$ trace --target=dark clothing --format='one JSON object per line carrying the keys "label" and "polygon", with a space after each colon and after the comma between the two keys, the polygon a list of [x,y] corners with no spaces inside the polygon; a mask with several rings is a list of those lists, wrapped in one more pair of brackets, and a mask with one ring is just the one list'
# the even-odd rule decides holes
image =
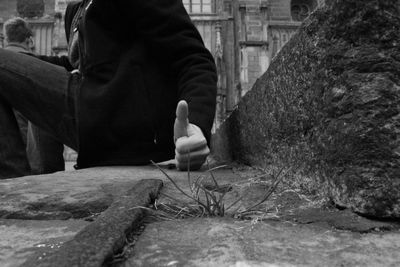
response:
{"label": "dark clothing", "polygon": [[[22,139],[25,146],[26,146],[27,142],[28,122],[28,121],[20,112],[16,111],[14,111],[20,130]],[[28,49],[23,45],[19,43],[11,42],[12,43],[8,43],[5,47],[6,50],[12,51],[18,53],[29,53]]]}
{"label": "dark clothing", "polygon": [[[65,165],[63,155],[64,145],[45,131],[29,122],[19,111],[15,111],[15,115],[20,129],[22,139],[25,146],[28,159],[32,174],[45,174],[65,170]],[[19,43],[10,42],[4,49],[18,53],[31,54],[27,47]]]}
{"label": "dark clothing", "polygon": [[26,151],[31,169],[32,174],[45,174],[52,173],[65,170],[64,151],[64,145],[57,139],[52,135],[48,133],[44,130],[40,128],[29,122],[27,132],[27,144]]}
{"label": "dark clothing", "polygon": [[14,109],[14,113],[19,127],[21,136],[24,144],[26,147],[27,143],[27,139],[28,125],[28,120],[19,112],[15,110]]}
{"label": "dark clothing", "polygon": [[23,45],[19,43],[13,42],[9,42],[5,47],[5,49],[18,53],[21,53],[30,54],[28,48]]}
{"label": "dark clothing", "polygon": [[63,68],[52,64],[49,64],[33,57],[0,49],[0,179],[28,175],[32,174],[28,161],[26,152],[12,108],[16,109],[30,121],[52,136],[56,136],[59,141],[77,150],[76,123],[75,111],[76,92],[79,87],[80,79],[78,74],[72,75]]}
{"label": "dark clothing", "polygon": [[[64,143],[78,151],[78,166],[81,168],[104,165],[125,165],[148,164],[150,160],[159,161],[174,158],[173,128],[176,106],[179,100],[186,100],[189,105],[189,121],[200,127],[209,142],[215,110],[216,90],[217,78],[213,58],[204,45],[198,32],[192,23],[180,0],[137,0],[133,1],[119,0],[94,0],[89,2],[86,11],[78,21],[76,28],[79,34],[80,71],[83,77],[73,75],[53,65],[39,62],[33,58],[29,59],[15,58],[20,65],[29,66],[29,69],[20,70],[21,66],[12,65],[16,70],[11,71],[2,57],[11,60],[9,55],[0,53],[0,95],[12,106],[19,110],[33,122],[56,136]],[[23,86],[27,87],[35,84],[37,90],[45,90],[41,96],[23,95],[30,106],[23,105],[4,88],[15,79],[20,79]],[[66,32],[69,40],[72,21],[78,9],[84,3],[75,3],[68,6],[65,18]],[[62,66],[69,71],[73,68],[67,57],[39,57],[43,60]]]}
{"label": "dark clothing", "polygon": [[[114,165],[147,164],[149,160],[160,161],[169,159],[174,157],[173,126],[177,102],[183,99],[189,103],[189,121],[201,128],[208,141],[209,139],[215,111],[216,87],[217,78],[213,58],[205,47],[199,34],[183,6],[181,0],[137,0],[133,1],[119,0],[94,0],[89,2],[87,7],[76,27],[71,27],[74,16],[83,2],[68,5],[65,20],[67,38],[75,28],[79,32],[80,68],[83,78],[79,92],[77,104],[79,152],[78,157],[78,167],[86,167],[100,165]],[[48,59],[69,69],[71,64],[64,59],[58,62],[54,59]]]}

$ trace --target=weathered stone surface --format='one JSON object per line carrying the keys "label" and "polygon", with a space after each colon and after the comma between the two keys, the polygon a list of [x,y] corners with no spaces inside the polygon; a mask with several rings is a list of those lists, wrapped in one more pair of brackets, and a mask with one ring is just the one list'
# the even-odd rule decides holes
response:
{"label": "weathered stone surface", "polygon": [[[32,219],[36,220],[67,219],[89,218],[107,209],[115,199],[124,194],[141,179],[162,179],[166,184],[165,192],[172,195],[176,194],[179,199],[178,192],[158,169],[152,166],[148,166],[126,167],[122,166],[120,167],[106,167],[92,168],[78,171],[60,172],[48,175],[29,176],[25,177],[4,180],[0,180],[0,218],[7,219]],[[222,182],[228,182],[232,183],[241,179],[230,170],[219,170],[215,175]],[[185,189],[187,186],[187,173],[174,170],[166,170],[177,183]],[[202,172],[191,172],[194,178],[205,174]]]}
{"label": "weathered stone surface", "polygon": [[[254,165],[265,166],[272,164],[293,167],[304,177],[313,178],[316,189],[321,182],[325,192],[338,205],[348,207],[359,213],[380,218],[400,218],[400,13],[398,0],[332,0],[322,9],[315,12],[302,26],[299,31],[274,59],[268,70],[258,81],[217,134],[213,147],[214,153],[232,157],[237,160]],[[229,148],[228,152],[218,150],[222,147]]]}
{"label": "weathered stone surface", "polygon": [[[127,264],[143,266],[166,265],[156,255],[166,253],[174,256],[178,266],[196,265],[203,266],[215,262],[224,265],[240,264],[268,266],[269,260],[259,254],[253,257],[252,246],[262,240],[274,242],[282,241],[279,248],[283,249],[291,242],[289,249],[297,246],[297,241],[289,241],[289,236],[293,233],[298,233],[299,243],[308,242],[310,238],[306,235],[321,235],[333,232],[336,241],[335,245],[323,247],[321,250],[327,253],[330,249],[343,248],[339,254],[348,257],[341,261],[329,261],[345,263],[354,255],[362,258],[349,263],[364,262],[364,249],[370,249],[368,236],[373,238],[372,245],[377,244],[378,250],[371,257],[378,256],[372,263],[380,262],[397,264],[397,256],[393,251],[397,250],[398,225],[392,223],[374,222],[345,211],[319,209],[321,202],[312,201],[282,185],[261,208],[265,212],[252,217],[256,228],[251,229],[251,221],[209,220],[190,221],[186,223],[175,221],[159,237],[164,238],[171,236],[180,240],[171,239],[170,250],[166,250],[168,240],[161,241],[157,239],[144,241],[155,232],[152,224],[144,233],[143,242],[138,244],[136,248],[141,254],[134,254]],[[95,265],[101,262],[118,248],[138,217],[135,207],[146,189],[135,185],[141,179],[164,179],[165,183],[159,203],[165,203],[171,200],[166,196],[171,196],[180,202],[180,207],[189,201],[170,182],[166,181],[164,175],[154,167],[109,167],[90,169],[49,175],[24,177],[0,182],[3,186],[16,191],[9,202],[9,206],[18,208],[22,214],[26,203],[25,195],[31,195],[30,204],[42,200],[37,195],[50,197],[59,194],[61,188],[73,195],[77,192],[81,192],[81,198],[71,200],[68,193],[64,195],[53,211],[64,208],[59,204],[68,201],[85,203],[85,192],[90,191],[101,192],[102,185],[115,184],[111,192],[113,204],[90,224],[82,220],[50,221],[18,220],[0,220],[0,266],[15,267],[25,261],[25,266],[74,266],[71,260],[88,260]],[[224,199],[227,207],[233,202],[242,197],[238,207],[248,207],[261,199],[270,183],[270,177],[259,181],[253,178],[260,176],[261,171],[245,167],[238,166],[234,168],[225,168],[214,171],[214,176],[221,185],[230,184],[232,188]],[[165,170],[182,189],[189,193],[187,173],[174,170]],[[185,255],[181,248],[187,244],[190,237],[192,243],[200,245],[198,260],[196,254]],[[338,232],[331,227],[366,233],[360,241],[350,241],[350,237],[362,237],[357,233],[346,233],[337,237]],[[272,259],[278,266],[287,264],[286,255],[283,251],[280,256]],[[225,251],[215,251],[216,248],[225,246],[224,241],[231,242],[234,249]],[[385,237],[394,236],[393,247],[379,254],[390,240]],[[274,254],[274,249],[261,242],[260,249],[266,249],[266,255]],[[209,174],[202,172],[194,172],[190,175],[192,180]],[[353,247],[356,254],[347,255],[344,251],[346,245]],[[205,235],[207,226],[213,228],[215,238]],[[197,232],[199,236],[207,238],[196,240],[197,236],[184,236],[191,231]],[[201,256],[210,251],[211,256],[203,263]],[[150,242],[161,250],[148,251]],[[295,251],[307,255],[305,248],[297,247]],[[241,255],[243,249],[247,256],[239,259],[236,255]],[[131,188],[138,190],[139,194],[128,192]],[[280,234],[288,229],[288,234],[279,238]],[[157,229],[164,229],[163,224],[156,224]],[[268,224],[257,222],[269,218]],[[381,239],[379,230],[391,230],[382,234]],[[252,243],[252,238],[257,235],[261,237]],[[199,178],[207,184],[212,180]],[[232,226],[239,231],[230,233]],[[195,251],[197,248],[190,245],[188,249]],[[322,263],[322,255],[316,262]],[[220,228],[228,229],[219,233]],[[270,234],[270,239],[263,236]],[[270,227],[275,230],[267,232]],[[80,266],[90,265],[86,262]],[[360,256],[357,250],[363,251]]]}
{"label": "weathered stone surface", "polygon": [[136,243],[132,256],[122,265],[126,267],[131,266],[396,266],[400,264],[400,232],[398,231],[388,233],[380,232],[364,234],[335,230],[319,224],[313,224],[299,225],[294,223],[245,221],[237,221],[226,219],[195,219],[156,223],[149,225]]}
{"label": "weathered stone surface", "polygon": [[83,266],[92,267],[102,266],[105,260],[122,248],[125,243],[127,233],[128,233],[138,226],[143,215],[143,210],[139,207],[146,207],[153,202],[162,186],[162,180],[149,179],[139,181],[136,185],[127,192],[116,201],[91,224],[78,233],[73,239],[61,245],[59,249],[48,255],[44,256],[39,254],[23,264],[22,266],[33,266],[37,267],[54,266]]}
{"label": "weathered stone surface", "polygon": [[347,209],[345,210],[323,209],[319,207],[315,208],[309,207],[310,208],[296,209],[291,212],[283,212],[279,218],[282,221],[292,221],[301,224],[323,224],[338,230],[347,230],[352,232],[367,233],[378,231],[398,231],[400,228],[400,223],[371,220],[356,214]]}
{"label": "weathered stone surface", "polygon": [[[124,250],[128,260],[120,266],[341,266],[348,265],[355,266],[368,265],[395,266],[400,260],[400,254],[397,250],[400,237],[400,223],[374,221],[360,216],[348,210],[339,210],[326,207],[317,199],[312,200],[283,185],[276,189],[273,194],[260,209],[261,212],[246,216],[247,222],[225,218],[217,219],[176,220],[169,222],[162,222],[148,225],[133,247],[127,246]],[[234,168],[234,175],[224,170],[217,170],[215,175],[220,184],[232,182],[232,190],[224,198],[226,206],[241,197],[239,207],[248,207],[261,199],[268,187],[268,177],[257,182],[256,176],[260,178],[259,171],[244,167]],[[167,194],[178,199],[182,194],[168,190]],[[157,206],[165,201],[164,195],[158,202]],[[181,184],[184,190],[188,191],[187,185]],[[178,173],[172,172],[173,177]],[[234,177],[239,175],[242,179]],[[178,176],[180,183],[182,178]]]}
{"label": "weathered stone surface", "polygon": [[0,218],[9,219],[31,219],[40,220],[59,219],[82,218],[88,217],[106,210],[113,201],[116,196],[124,193],[138,181],[133,178],[129,169],[103,168],[97,168],[88,170],[72,172],[61,172],[49,175],[30,176],[13,179],[0,180]]}
{"label": "weathered stone surface", "polygon": [[[81,242],[83,237],[91,237],[93,247],[103,245],[98,251],[102,253],[99,257],[106,255],[112,255],[115,247],[109,244],[115,243],[117,248],[125,236],[125,230],[131,227],[137,212],[131,209],[139,199],[144,190],[138,188],[142,193],[126,200],[124,196],[132,194],[128,190],[136,188],[136,183],[143,179],[160,179],[165,181],[164,193],[177,199],[187,200],[166,178],[158,169],[152,166],[122,167],[119,167],[110,167],[94,168],[76,171],[62,172],[47,175],[31,176],[5,180],[0,180],[0,213],[6,218],[0,219],[0,266],[12,267],[19,266],[24,262],[28,264],[37,263],[38,258],[51,255],[69,240],[75,240],[67,244],[75,244],[77,237]],[[214,172],[216,179],[222,183],[231,183],[241,180],[240,176],[234,174],[231,169],[220,169]],[[166,170],[171,177],[185,190],[189,192],[186,172],[181,172],[174,170]],[[90,222],[82,220],[70,220],[73,218],[97,222],[88,226],[90,230],[80,235],[75,235]],[[71,257],[76,257],[86,252],[86,250],[71,252],[67,247],[66,251],[70,252]],[[208,174],[203,172],[191,172],[192,178]],[[18,220],[10,218],[24,218]],[[37,207],[34,211],[31,207]]]}
{"label": "weathered stone surface", "polygon": [[31,18],[36,17],[42,17],[44,12],[45,7],[44,6],[44,0],[17,0],[17,11],[20,16],[25,17]]}
{"label": "weathered stone surface", "polygon": [[44,255],[44,256],[51,251],[58,249],[62,244],[74,237],[76,234],[90,223],[82,220],[73,220],[61,221],[57,220],[47,221],[23,220],[6,220],[0,219],[0,266],[5,267],[15,267],[19,266],[35,254]]}

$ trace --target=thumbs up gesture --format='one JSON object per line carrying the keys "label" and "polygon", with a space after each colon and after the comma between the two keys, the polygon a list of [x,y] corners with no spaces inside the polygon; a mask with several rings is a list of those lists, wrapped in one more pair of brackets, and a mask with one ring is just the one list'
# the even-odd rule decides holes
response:
{"label": "thumbs up gesture", "polygon": [[175,158],[177,162],[177,168],[180,170],[186,170],[190,167],[190,170],[198,170],[202,165],[205,161],[210,151],[207,145],[207,142],[201,129],[197,126],[193,124],[189,123],[188,116],[188,105],[186,101],[183,100],[178,103],[176,113],[176,119],[174,125],[174,140],[176,149],[175,152]]}

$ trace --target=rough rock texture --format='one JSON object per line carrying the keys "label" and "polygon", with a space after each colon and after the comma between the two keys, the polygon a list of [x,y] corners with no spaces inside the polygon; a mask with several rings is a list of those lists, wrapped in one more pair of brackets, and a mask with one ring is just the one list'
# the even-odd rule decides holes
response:
{"label": "rough rock texture", "polygon": [[[36,266],[48,264],[50,266],[63,266],[46,260],[38,262],[39,258],[55,257],[53,253],[67,253],[75,261],[79,256],[86,260],[91,252],[93,262],[102,260],[104,256],[111,255],[117,247],[121,246],[121,240],[125,240],[124,234],[129,231],[129,227],[135,227],[140,214],[132,207],[137,206],[139,201],[146,201],[141,196],[146,193],[146,186],[139,188],[138,181],[149,179],[148,183],[158,186],[160,182],[152,179],[164,180],[163,193],[183,201],[187,201],[186,197],[175,188],[158,169],[152,166],[119,166],[117,167],[102,167],[62,172],[44,175],[22,177],[0,181],[0,267],[11,267],[21,266],[24,261],[26,265]],[[217,180],[223,184],[241,181],[243,179],[230,169],[219,169],[213,172]],[[184,190],[189,191],[186,172],[165,169],[169,174]],[[207,173],[197,172],[191,172],[193,178]],[[227,199],[233,201],[237,199],[236,193]],[[82,250],[75,248],[77,242]],[[166,198],[159,201],[167,202]],[[137,195],[134,190],[140,190]],[[146,202],[140,204],[145,206]]]}
{"label": "rough rock texture", "polygon": [[[227,156],[254,165],[266,166],[270,164],[289,166],[308,177],[318,177],[313,183],[322,183],[324,190],[338,205],[349,207],[358,213],[381,218],[400,218],[400,34],[400,0],[331,0],[324,8],[317,11],[302,25],[299,31],[274,59],[268,70],[257,82],[214,138],[214,154]],[[231,148],[228,152],[220,147]]]}
{"label": "rough rock texture", "polygon": [[249,221],[236,221],[228,219],[203,218],[154,223],[148,226],[135,245],[133,252],[122,266],[126,267],[137,266],[253,266],[358,266],[400,266],[400,232],[378,232],[367,234],[363,234],[337,230],[327,227],[322,224],[310,224],[298,225],[294,223]]}
{"label": "rough rock texture", "polygon": [[[141,166],[131,167],[119,166],[117,167],[102,167],[63,172],[59,172],[47,175],[29,176],[11,179],[0,180],[0,219],[45,220],[87,219],[91,220],[99,214],[104,211],[119,197],[124,194],[140,180],[148,178],[155,179],[164,179],[167,186],[164,190],[169,194],[176,194],[179,199],[177,191],[166,178],[157,168],[150,166]],[[241,179],[230,170],[224,170],[220,169],[216,175],[218,179],[224,183],[232,183]],[[168,170],[169,175],[174,178],[181,187],[187,184],[187,173],[174,170]],[[202,176],[202,172],[192,172],[192,177]],[[185,196],[181,197],[186,200]]]}
{"label": "rough rock texture", "polygon": [[72,239],[76,234],[90,223],[82,220],[65,220],[67,221],[54,220],[48,221],[0,219],[0,266],[5,267],[15,267],[19,266],[37,254],[44,256],[48,253],[61,247],[62,244]]}
{"label": "rough rock texture", "polygon": [[127,233],[131,232],[134,228],[139,226],[144,213],[142,207],[146,207],[154,201],[158,194],[162,186],[162,181],[156,179],[140,180],[134,187],[116,201],[91,224],[78,233],[73,239],[61,245],[59,249],[52,254],[44,256],[39,254],[31,260],[24,263],[22,266],[42,267],[61,266],[69,267],[70,266],[84,266],[91,267],[101,266],[107,258],[111,257],[123,247],[125,243]]}
{"label": "rough rock texture", "polygon": [[[398,247],[400,223],[374,221],[361,217],[347,210],[339,211],[323,205],[318,199],[310,198],[281,184],[267,201],[258,208],[262,212],[250,213],[245,216],[246,222],[229,219],[203,220],[178,220],[152,225],[144,230],[143,238],[133,250],[131,240],[130,230],[136,227],[141,214],[137,206],[145,206],[155,193],[161,183],[158,179],[164,179],[164,185],[156,206],[161,207],[175,203],[178,208],[191,203],[181,192],[172,185],[157,168],[149,166],[126,167],[121,166],[89,169],[36,176],[24,177],[0,181],[0,208],[9,218],[16,212],[27,220],[0,219],[0,267],[33,266],[100,266],[104,259],[115,253],[113,258],[107,259],[103,266],[111,266],[123,256],[130,256],[126,266],[267,266],[273,261],[277,266],[302,265],[297,263],[318,266],[360,265],[369,262],[371,266],[382,265],[397,266],[399,261]],[[215,169],[213,173],[221,188],[229,188],[223,200],[226,208],[237,202],[227,213],[230,217],[234,211],[254,205],[262,199],[272,182],[272,176],[265,177],[264,171],[242,166]],[[65,212],[65,206],[85,207],[85,203],[92,209],[97,201],[105,197],[112,201],[105,211],[81,219],[80,212],[65,217],[69,220],[49,220],[57,217],[57,212]],[[185,192],[190,192],[187,173],[164,169]],[[211,190],[213,185],[209,172],[191,172],[191,180],[200,181]],[[32,212],[30,206],[42,206],[49,216],[36,216],[38,211]],[[119,251],[128,232],[128,245]],[[51,200],[58,195],[60,199],[51,206]],[[160,236],[154,238],[154,229],[160,232]],[[328,265],[324,264],[325,256],[329,257]],[[334,242],[324,242],[328,238]]]}
{"label": "rough rock texture", "polygon": [[0,183],[0,218],[5,219],[49,220],[60,219],[60,220],[84,218],[90,217],[99,213],[107,209],[116,197],[124,193],[135,184],[138,180],[128,177],[129,173],[120,175],[118,170],[99,168],[87,171],[67,172],[61,172],[50,175],[30,176],[13,179],[2,180]]}

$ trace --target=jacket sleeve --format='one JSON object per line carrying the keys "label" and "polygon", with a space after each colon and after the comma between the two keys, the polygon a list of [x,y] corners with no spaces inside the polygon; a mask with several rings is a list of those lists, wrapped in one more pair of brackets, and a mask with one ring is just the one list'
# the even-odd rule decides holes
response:
{"label": "jacket sleeve", "polygon": [[[78,1],[74,1],[68,3],[66,10],[64,21],[65,26],[65,30],[67,42],[69,42],[69,37],[73,18],[78,10],[81,4],[82,3]],[[74,69],[70,62],[68,57],[66,56],[47,56],[39,55],[35,57],[52,64],[58,65],[63,67],[68,71],[70,71],[75,70]]]}
{"label": "jacket sleeve", "polygon": [[163,62],[168,62],[177,80],[178,86],[178,94],[179,100],[186,100],[189,105],[189,121],[201,128],[208,141],[210,140],[211,130],[215,114],[217,80],[216,69],[213,57],[204,44],[198,31],[192,22],[183,5],[181,0],[116,0],[119,9],[126,18],[132,18],[129,22],[135,28],[137,32],[147,40],[152,49]]}
{"label": "jacket sleeve", "polygon": [[35,56],[38,58],[49,63],[57,65],[64,67],[67,71],[71,71],[74,69],[70,63],[69,58],[66,56],[59,56],[61,57],[55,56],[49,56],[37,55],[39,56]]}

